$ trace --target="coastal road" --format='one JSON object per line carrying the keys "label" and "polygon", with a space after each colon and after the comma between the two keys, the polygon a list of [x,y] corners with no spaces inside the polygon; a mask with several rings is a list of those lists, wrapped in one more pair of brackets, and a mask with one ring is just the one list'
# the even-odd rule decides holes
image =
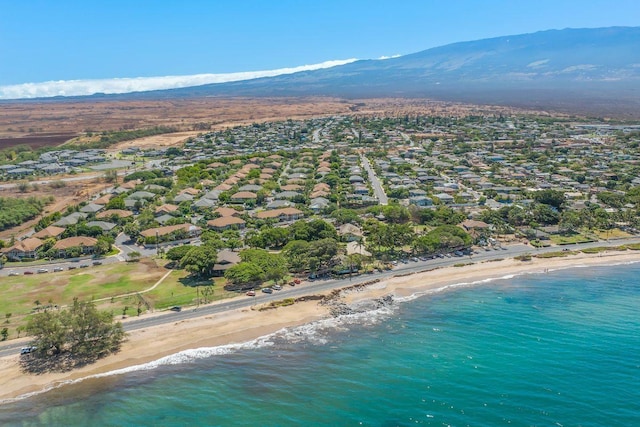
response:
{"label": "coastal road", "polygon": [[[255,304],[262,304],[287,298],[295,298],[314,295],[327,291],[364,283],[376,279],[384,280],[399,275],[429,271],[435,269],[452,266],[462,262],[472,262],[477,263],[485,261],[512,258],[516,256],[528,253],[534,255],[538,253],[555,252],[563,249],[556,247],[537,249],[524,244],[516,244],[486,251],[482,250],[470,256],[438,258],[424,261],[401,263],[393,269],[379,273],[356,276],[349,278],[311,281],[292,287],[285,285],[281,291],[275,291],[271,294],[257,293],[256,297],[241,296],[231,299],[194,308],[188,308],[178,312],[168,312],[157,315],[145,316],[129,319],[122,323],[126,332],[157,326],[164,325],[169,329],[171,323],[193,318],[216,314],[235,309],[248,309]],[[626,244],[640,243],[639,237],[608,242],[595,242],[565,246],[571,250],[578,250],[592,247],[615,246]],[[20,339],[0,344],[0,357],[8,356],[17,354],[22,346],[26,345],[26,340]]]}
{"label": "coastal road", "polygon": [[368,174],[369,180],[374,191],[375,196],[378,200],[380,205],[388,205],[388,198],[384,190],[380,181],[368,160],[364,155],[365,154],[360,154],[361,162]]}

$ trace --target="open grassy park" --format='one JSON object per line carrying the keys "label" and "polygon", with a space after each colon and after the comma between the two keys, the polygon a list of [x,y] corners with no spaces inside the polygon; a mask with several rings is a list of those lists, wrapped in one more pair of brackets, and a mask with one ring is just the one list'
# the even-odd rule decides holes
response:
{"label": "open grassy park", "polygon": [[[75,297],[83,301],[94,300],[100,309],[110,310],[117,316],[136,316],[139,311],[161,310],[177,305],[189,305],[197,303],[198,299],[202,303],[228,298],[238,294],[224,290],[224,279],[198,281],[183,270],[169,270],[164,267],[165,260],[144,259],[139,262],[129,263],[118,263],[53,273],[6,277],[0,282],[0,319],[9,320],[2,325],[9,329],[10,337],[17,337],[18,329],[24,326],[32,313],[48,308],[53,308],[72,304]],[[156,287],[150,290],[164,275],[168,275]],[[5,316],[11,312],[10,318]]]}

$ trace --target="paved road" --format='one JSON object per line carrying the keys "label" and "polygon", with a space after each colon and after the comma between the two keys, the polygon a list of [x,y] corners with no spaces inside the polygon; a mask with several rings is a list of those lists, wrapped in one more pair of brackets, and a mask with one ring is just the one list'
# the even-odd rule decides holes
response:
{"label": "paved road", "polygon": [[400,132],[401,137],[407,142],[411,145],[409,146],[413,146],[415,145],[414,143],[408,135],[404,133]]}
{"label": "paved road", "polygon": [[379,201],[379,205],[388,205],[388,198],[382,186],[382,184],[375,172],[371,166],[368,160],[364,155],[365,154],[360,154],[361,162],[368,174],[369,180],[374,191],[375,196]]}
{"label": "paved road", "polygon": [[[276,291],[272,294],[259,293],[254,297],[241,296],[221,302],[202,306],[198,308],[190,308],[178,313],[168,312],[160,315],[148,316],[132,319],[123,323],[124,328],[127,332],[155,326],[164,325],[181,320],[219,313],[240,308],[248,308],[255,304],[262,304],[267,302],[316,294],[326,291],[366,282],[375,279],[385,279],[401,274],[421,272],[453,265],[462,261],[480,262],[495,259],[504,259],[528,253],[532,254],[559,251],[558,247],[536,249],[524,244],[517,244],[498,249],[487,251],[482,250],[477,254],[463,257],[439,258],[425,261],[402,263],[392,270],[374,274],[356,276],[351,278],[312,281],[293,287],[286,286],[280,291]],[[594,242],[566,246],[572,250],[577,250],[591,247],[616,246],[623,244],[640,243],[640,237],[609,242]],[[0,343],[0,357],[16,354],[21,346],[25,346],[25,340]]]}

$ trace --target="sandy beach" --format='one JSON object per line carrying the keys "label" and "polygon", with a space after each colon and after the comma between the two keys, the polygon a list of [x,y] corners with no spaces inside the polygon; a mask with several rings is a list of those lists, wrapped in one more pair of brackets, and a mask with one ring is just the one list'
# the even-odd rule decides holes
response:
{"label": "sandy beach", "polygon": [[[24,373],[19,369],[19,355],[0,358],[0,376],[3,380],[0,389],[0,402],[7,401],[80,379],[147,363],[190,349],[244,343],[275,332],[282,329],[305,324],[330,316],[329,306],[320,304],[318,300],[309,300],[274,309],[260,310],[260,304],[248,309],[235,310],[215,315],[177,322],[173,324],[139,330],[130,333],[120,352],[105,358],[91,365],[69,372],[34,375]],[[390,295],[397,299],[417,295],[481,285],[492,279],[508,278],[518,274],[535,273],[541,274],[560,269],[640,262],[640,252],[633,251],[621,252],[610,251],[597,254],[581,254],[560,258],[540,259],[534,258],[530,261],[519,261],[511,259],[445,268],[387,279],[368,286],[357,286],[343,292],[339,296],[340,301],[349,304]]]}

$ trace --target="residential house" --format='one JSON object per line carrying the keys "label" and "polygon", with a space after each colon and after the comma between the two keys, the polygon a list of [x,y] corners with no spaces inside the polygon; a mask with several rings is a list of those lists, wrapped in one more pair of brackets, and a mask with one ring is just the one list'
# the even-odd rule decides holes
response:
{"label": "residential house", "polygon": [[216,231],[222,231],[234,228],[241,229],[245,228],[246,222],[242,219],[238,217],[234,216],[224,216],[211,220],[207,221],[207,225],[212,229]]}
{"label": "residential house", "polygon": [[141,232],[140,235],[145,238],[154,237],[156,236],[161,237],[169,235],[172,233],[180,232],[181,231],[185,232],[187,236],[191,238],[199,236],[201,233],[201,228],[192,224],[184,223],[185,224],[180,224],[161,227],[153,228],[148,229]]}
{"label": "residential house", "polygon": [[116,216],[120,218],[125,218],[129,217],[133,215],[133,212],[127,210],[117,209],[108,209],[110,210],[103,211],[97,214],[96,217],[98,219],[102,219],[109,218],[113,216]]}
{"label": "residential house", "polygon": [[56,242],[52,249],[58,250],[58,257],[67,257],[70,252],[73,248],[78,248],[81,250],[79,252],[84,255],[94,253],[96,248],[97,239],[91,237],[81,236],[76,236],[60,240]]}
{"label": "residential house", "polygon": [[242,191],[244,192],[240,192],[234,193],[231,197],[231,202],[236,203],[245,203],[251,201],[255,201],[257,198],[257,194],[252,192],[246,191]]}
{"label": "residential house", "polygon": [[6,256],[10,260],[20,261],[25,258],[29,259],[33,259],[37,258],[36,250],[43,245],[43,241],[38,238],[31,237],[17,242],[12,246],[7,248],[2,249],[2,251]]}
{"label": "residential house", "polygon": [[50,238],[58,238],[65,230],[65,228],[51,225],[34,234],[30,237],[41,239],[44,240]]}
{"label": "residential house", "polygon": [[358,241],[362,239],[363,233],[361,229],[357,226],[350,223],[347,223],[340,226],[337,231],[339,236],[341,236],[343,240],[347,242]]}
{"label": "residential house", "polygon": [[259,219],[276,219],[280,222],[285,222],[298,220],[304,216],[304,213],[298,209],[290,207],[286,208],[271,210],[267,210],[256,213],[255,217]]}

